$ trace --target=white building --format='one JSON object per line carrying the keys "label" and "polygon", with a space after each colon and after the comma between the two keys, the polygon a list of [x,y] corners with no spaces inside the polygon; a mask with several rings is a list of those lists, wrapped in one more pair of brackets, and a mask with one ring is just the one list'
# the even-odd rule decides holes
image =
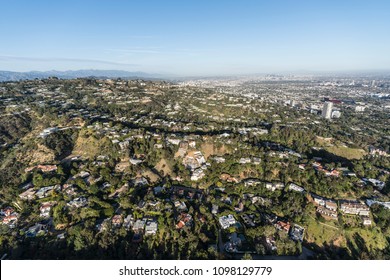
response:
{"label": "white building", "polygon": [[229,228],[231,226],[236,224],[236,221],[234,217],[232,216],[234,215],[228,214],[230,215],[220,217],[219,220],[219,222],[222,228],[225,229]]}
{"label": "white building", "polygon": [[146,221],[145,230],[145,234],[148,235],[153,235],[157,233],[158,226],[157,222],[153,221],[148,221],[147,223]]}
{"label": "white building", "polygon": [[332,113],[333,103],[331,102],[325,102],[323,108],[322,113],[322,117],[323,117],[327,119],[331,119]]}
{"label": "white building", "polygon": [[299,192],[303,192],[305,191],[304,188],[301,187],[293,183],[291,183],[288,188],[290,189],[288,190],[293,190]]}
{"label": "white building", "polygon": [[333,111],[331,115],[332,118],[340,118],[341,116],[341,112],[337,110],[335,111]]}
{"label": "white building", "polygon": [[364,112],[365,108],[365,106],[363,106],[359,105],[355,107],[355,112]]}

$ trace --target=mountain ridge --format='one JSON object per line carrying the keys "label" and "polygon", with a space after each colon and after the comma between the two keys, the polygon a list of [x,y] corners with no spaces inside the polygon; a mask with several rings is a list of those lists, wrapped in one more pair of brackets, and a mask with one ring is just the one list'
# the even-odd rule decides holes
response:
{"label": "mountain ridge", "polygon": [[26,72],[6,71],[0,70],[0,82],[11,81],[15,81],[47,78],[51,77],[55,77],[63,79],[84,78],[90,77],[107,78],[141,78],[156,79],[160,79],[164,76],[160,74],[154,74],[138,71],[133,72],[120,70],[104,70],[86,69],[84,70],[75,70],[59,71],[55,70],[45,71],[30,71]]}

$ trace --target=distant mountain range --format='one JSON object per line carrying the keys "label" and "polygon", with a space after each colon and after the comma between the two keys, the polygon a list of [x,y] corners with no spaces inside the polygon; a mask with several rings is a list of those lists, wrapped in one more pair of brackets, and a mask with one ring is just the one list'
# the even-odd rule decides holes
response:
{"label": "distant mountain range", "polygon": [[63,79],[82,78],[90,77],[103,78],[139,78],[156,79],[160,79],[164,77],[159,74],[152,74],[141,72],[133,72],[117,70],[85,70],[63,71],[59,71],[53,70],[51,71],[40,71],[20,72],[4,71],[0,71],[0,82],[9,81],[29,80],[38,78],[39,79],[51,77],[55,77]]}

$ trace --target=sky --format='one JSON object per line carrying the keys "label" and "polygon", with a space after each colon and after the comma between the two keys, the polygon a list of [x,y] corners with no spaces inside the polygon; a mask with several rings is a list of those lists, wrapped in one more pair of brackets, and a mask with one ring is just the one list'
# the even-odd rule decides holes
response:
{"label": "sky", "polygon": [[225,75],[286,72],[357,71],[390,70],[390,1],[330,0],[307,1],[257,0],[218,1],[190,0],[182,1],[118,0],[69,0],[43,1],[0,0],[0,70],[17,71],[31,71],[93,69],[139,71],[181,76],[196,75]]}

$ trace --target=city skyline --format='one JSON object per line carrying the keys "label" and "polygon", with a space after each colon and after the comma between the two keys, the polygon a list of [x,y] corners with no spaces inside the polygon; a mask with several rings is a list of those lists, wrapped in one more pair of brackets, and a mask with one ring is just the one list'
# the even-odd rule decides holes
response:
{"label": "city skyline", "polygon": [[352,1],[317,3],[306,1],[276,3],[249,1],[244,4],[231,1],[199,2],[182,3],[175,1],[164,3],[149,1],[141,3],[118,3],[114,5],[108,1],[90,1],[61,3],[17,1],[2,4],[3,14],[0,23],[3,33],[4,42],[0,47],[0,70],[17,71],[34,71],[92,69],[138,71],[178,76],[195,75],[232,75],[271,72],[313,72],[384,71],[389,70],[390,58],[387,51],[390,39],[385,35],[390,26],[390,4],[385,1],[366,2],[362,1]]}

